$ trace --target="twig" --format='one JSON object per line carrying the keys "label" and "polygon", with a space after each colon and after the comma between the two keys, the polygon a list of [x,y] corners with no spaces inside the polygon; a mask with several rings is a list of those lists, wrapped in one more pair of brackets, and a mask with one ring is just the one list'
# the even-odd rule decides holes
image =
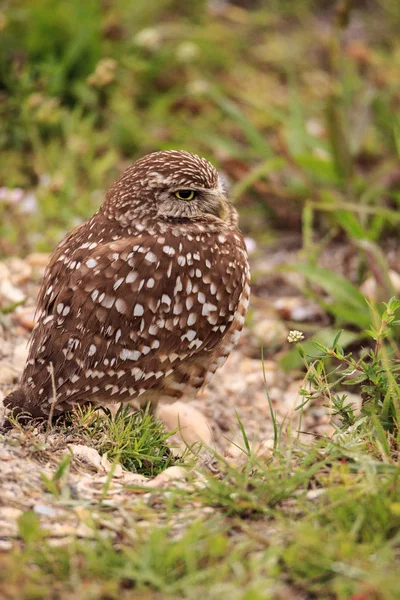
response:
{"label": "twig", "polygon": [[54,413],[55,405],[57,401],[57,397],[56,386],[55,380],[54,367],[52,362],[50,362],[50,366],[49,370],[51,379],[52,386],[53,400],[52,400],[49,414],[47,423],[46,436],[46,442],[47,440],[48,431],[51,426]]}

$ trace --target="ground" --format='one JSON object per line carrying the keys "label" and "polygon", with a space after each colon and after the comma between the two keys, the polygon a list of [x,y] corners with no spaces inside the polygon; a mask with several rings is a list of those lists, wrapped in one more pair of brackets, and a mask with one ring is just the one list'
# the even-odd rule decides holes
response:
{"label": "ground", "polygon": [[[264,312],[269,305],[268,317],[263,317],[258,329],[267,328],[266,334],[270,337],[270,347],[277,350],[262,361],[250,330],[246,329],[240,344],[207,388],[188,407],[179,402],[177,406],[161,407],[159,412],[171,430],[180,425],[185,442],[192,444],[197,441],[204,441],[217,452],[231,460],[236,460],[242,454],[243,438],[238,421],[240,419],[250,443],[256,452],[269,453],[273,446],[274,434],[267,394],[270,398],[277,418],[280,422],[286,421],[285,428],[297,429],[299,424],[298,414],[295,409],[300,404],[299,391],[303,381],[284,372],[279,366],[279,358],[289,345],[286,339],[289,331],[281,321],[271,302],[265,302]],[[16,518],[25,510],[31,510],[37,505],[44,507],[52,498],[42,480],[43,472],[48,478],[64,455],[71,451],[77,467],[77,474],[71,473],[71,486],[86,490],[82,498],[94,500],[100,495],[111,464],[86,450],[87,456],[73,435],[48,431],[40,433],[30,431],[26,440],[22,429],[14,429],[3,436],[1,444],[3,462],[1,470],[0,488],[3,505],[0,529],[4,548],[11,547],[11,539],[17,535]],[[3,345],[0,357],[0,384],[3,396],[15,386],[26,358],[29,335],[34,319],[35,296],[48,255],[29,255],[26,260],[14,259],[1,263],[3,277],[2,286],[12,291],[15,297],[25,297],[24,306],[16,309],[3,318]],[[302,435],[329,435],[334,430],[330,424],[329,411],[317,404],[309,405],[303,416]],[[136,475],[120,470],[117,485],[134,483]],[[282,308],[293,299],[286,296],[276,296],[273,301]],[[171,467],[171,472],[181,477],[184,470]],[[49,530],[45,512],[43,507],[42,521],[45,528]],[[23,481],[23,488],[15,495],[15,485]],[[68,524],[63,522],[61,529],[68,535]],[[180,441],[176,434],[170,445]],[[178,423],[175,413],[180,414]],[[43,451],[38,450],[43,443]],[[20,442],[25,439],[21,449]]]}
{"label": "ground", "polygon": [[[160,413],[170,430],[180,424],[181,436],[176,432],[169,441],[157,437],[163,451],[160,463],[147,442],[138,454],[134,449],[149,429],[148,421],[139,419],[122,440],[128,420],[116,431],[111,427],[116,417],[97,413],[79,414],[68,423],[15,425],[0,434],[0,537],[2,598],[69,598],[71,593],[80,598],[180,597],[239,598],[395,598],[399,587],[391,567],[397,547],[396,529],[400,524],[394,447],[388,452],[374,441],[371,426],[360,425],[340,434],[338,421],[322,393],[298,410],[303,401],[300,390],[307,387],[301,370],[284,371],[281,365],[289,349],[287,338],[289,330],[280,315],[317,321],[324,318],[317,304],[294,293],[290,276],[264,273],[252,302],[256,307],[237,349],[207,388],[188,406],[165,408]],[[1,262],[3,289],[25,303],[2,315],[3,343],[0,359],[1,394],[13,388],[23,365],[28,337],[33,323],[35,295],[48,256],[36,254]],[[266,337],[267,356],[261,359],[256,333]],[[277,259],[289,263],[294,256],[293,244]],[[263,298],[262,289],[271,287],[279,278],[278,292]],[[352,393],[348,398],[359,412],[362,397]],[[339,246],[336,263],[343,251]]]}

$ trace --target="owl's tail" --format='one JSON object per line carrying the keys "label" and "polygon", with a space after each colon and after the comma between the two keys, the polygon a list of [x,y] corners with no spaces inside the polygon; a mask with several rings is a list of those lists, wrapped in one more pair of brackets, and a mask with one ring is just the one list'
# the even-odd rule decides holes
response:
{"label": "owl's tail", "polygon": [[24,386],[22,386],[7,396],[4,400],[4,406],[11,411],[12,416],[16,417],[24,413],[29,413],[34,418],[38,418],[46,416],[41,407],[37,402],[33,402],[30,395]]}

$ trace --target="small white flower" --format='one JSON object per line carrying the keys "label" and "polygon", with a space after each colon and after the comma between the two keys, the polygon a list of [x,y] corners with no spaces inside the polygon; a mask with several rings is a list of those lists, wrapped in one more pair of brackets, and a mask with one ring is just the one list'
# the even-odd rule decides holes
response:
{"label": "small white flower", "polygon": [[10,191],[10,200],[12,204],[20,204],[24,197],[24,190],[20,188],[15,188],[11,190]]}
{"label": "small white flower", "polygon": [[50,174],[46,173],[43,173],[39,175],[39,182],[40,186],[44,187],[48,187],[50,186],[52,182],[52,178]]}
{"label": "small white flower", "polygon": [[157,29],[153,28],[145,28],[136,34],[134,38],[135,44],[148,50],[153,51],[158,50],[161,44],[162,39],[160,33]]}
{"label": "small white flower", "polygon": [[324,126],[320,120],[311,118],[311,119],[307,120],[305,124],[306,129],[308,133],[312,136],[319,138],[323,138],[323,137],[326,133],[325,127]]}
{"label": "small white flower", "polygon": [[187,63],[191,62],[197,58],[200,52],[198,46],[192,42],[188,41],[180,43],[176,50],[176,56],[179,61]]}
{"label": "small white flower", "polygon": [[187,91],[190,95],[200,96],[205,94],[209,91],[210,87],[207,81],[199,79],[197,79],[188,83],[187,88],[186,87]]}
{"label": "small white flower", "polygon": [[9,195],[9,189],[5,187],[0,187],[0,200],[7,200]]}
{"label": "small white flower", "polygon": [[27,192],[24,196],[20,206],[22,212],[29,214],[32,214],[36,212],[38,208],[38,205],[37,200],[35,194],[31,192]]}
{"label": "small white flower", "polygon": [[291,330],[288,335],[287,340],[290,343],[296,343],[301,341],[304,340],[304,336],[302,332],[297,330]]}

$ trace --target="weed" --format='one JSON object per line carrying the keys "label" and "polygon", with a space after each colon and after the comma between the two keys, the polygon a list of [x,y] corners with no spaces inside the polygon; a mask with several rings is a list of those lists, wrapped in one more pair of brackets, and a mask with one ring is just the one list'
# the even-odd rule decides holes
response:
{"label": "weed", "polygon": [[133,413],[127,405],[121,405],[113,415],[109,410],[97,411],[91,409],[77,410],[72,416],[72,427],[78,431],[83,440],[98,450],[101,455],[106,454],[110,461],[116,460],[128,470],[145,475],[154,476],[169,466],[179,461],[174,458],[167,440],[175,432],[167,432],[162,422],[154,418],[147,410],[143,412],[138,411]]}
{"label": "weed", "polygon": [[46,476],[45,474],[42,474],[42,479],[45,486],[48,492],[56,496],[57,498],[63,495],[64,489],[63,482],[67,476],[71,460],[71,455],[67,454],[60,462],[57,468],[51,478]]}
{"label": "weed", "polygon": [[316,398],[323,398],[329,407],[333,409],[333,414],[341,417],[342,428],[346,429],[355,423],[356,419],[352,405],[346,403],[346,394],[342,393],[343,386],[358,386],[363,400],[361,414],[378,420],[382,428],[391,432],[398,431],[400,415],[400,389],[399,376],[400,368],[397,344],[399,321],[396,316],[400,308],[400,302],[394,297],[387,303],[383,303],[383,309],[379,311],[371,307],[371,314],[374,320],[374,326],[366,330],[366,334],[375,341],[374,347],[363,348],[355,357],[352,353],[345,353],[340,344],[341,331],[337,334],[330,347],[312,341],[312,346],[318,351],[318,356],[308,354],[299,343],[298,350],[304,361],[307,371],[306,382],[311,390],[303,388],[302,393],[304,400],[301,405]]}

